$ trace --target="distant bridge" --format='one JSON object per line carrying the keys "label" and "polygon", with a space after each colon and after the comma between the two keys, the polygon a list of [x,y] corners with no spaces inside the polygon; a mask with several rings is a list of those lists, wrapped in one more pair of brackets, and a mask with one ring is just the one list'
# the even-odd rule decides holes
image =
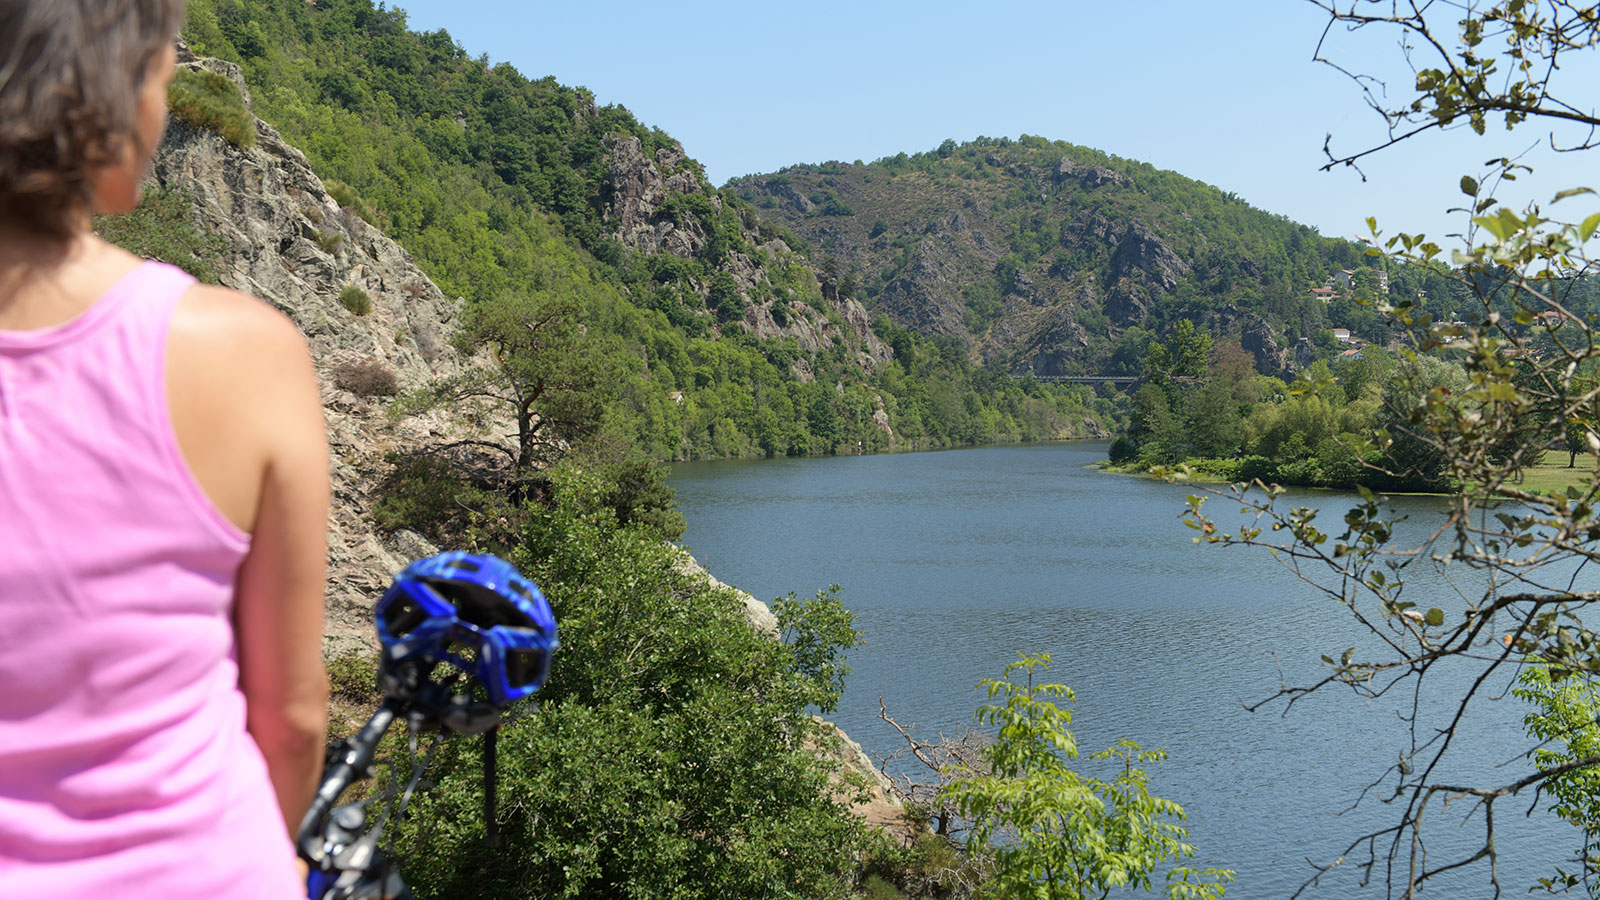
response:
{"label": "distant bridge", "polygon": [[1059,375],[1035,375],[1034,379],[1043,382],[1087,384],[1104,384],[1131,385],[1136,383],[1140,380],[1138,376],[1081,376]]}

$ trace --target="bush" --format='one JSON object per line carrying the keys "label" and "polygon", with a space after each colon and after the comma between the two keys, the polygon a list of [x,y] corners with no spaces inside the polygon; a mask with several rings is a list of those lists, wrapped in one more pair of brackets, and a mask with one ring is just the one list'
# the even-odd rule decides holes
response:
{"label": "bush", "polygon": [[354,284],[344,286],[339,298],[342,305],[349,311],[358,316],[364,316],[370,314],[372,307],[370,297],[364,290]]}
{"label": "bush", "polygon": [[1238,472],[1236,478],[1241,481],[1250,481],[1259,480],[1270,483],[1277,479],[1277,466],[1271,459],[1260,455],[1250,455],[1238,460]]}
{"label": "bush", "polygon": [[819,734],[806,709],[817,691],[791,648],[754,632],[733,595],[679,569],[678,552],[647,527],[619,525],[607,498],[616,490],[589,471],[563,466],[551,472],[551,503],[529,508],[524,544],[512,551],[512,561],[545,590],[560,622],[562,645],[535,713],[507,718],[498,738],[500,847],[486,847],[482,837],[482,743],[464,740],[445,741],[429,788],[395,829],[395,850],[406,862],[406,877],[420,896],[526,897],[531,884],[550,897],[794,897],[846,900],[862,825],[833,797],[822,763],[804,747]]}
{"label": "bush", "polygon": [[394,371],[386,366],[374,360],[344,363],[336,367],[333,374],[336,386],[364,398],[379,396],[388,397],[398,394],[398,380]]}
{"label": "bush", "polygon": [[178,69],[168,88],[167,97],[168,107],[174,117],[191,125],[215,132],[237,147],[246,148],[254,145],[256,137],[254,118],[244,105],[243,97],[237,85],[225,76],[205,70]]}
{"label": "bush", "polygon": [[369,651],[355,650],[345,652],[326,662],[331,698],[374,707],[383,700],[382,692],[378,689],[376,676],[378,664],[377,656]]}
{"label": "bush", "polygon": [[333,253],[341,244],[344,236],[336,230],[318,228],[314,235],[315,241],[324,252]]}
{"label": "bush", "polygon": [[1192,461],[1191,466],[1196,472],[1231,482],[1240,481],[1241,460],[1221,458],[1203,458]]}

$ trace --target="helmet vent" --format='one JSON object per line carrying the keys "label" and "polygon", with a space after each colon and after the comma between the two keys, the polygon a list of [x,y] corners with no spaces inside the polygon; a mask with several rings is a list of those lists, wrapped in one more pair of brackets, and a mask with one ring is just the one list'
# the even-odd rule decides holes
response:
{"label": "helmet vent", "polygon": [[389,605],[384,612],[384,624],[390,635],[396,638],[404,638],[429,617],[425,611],[408,597]]}

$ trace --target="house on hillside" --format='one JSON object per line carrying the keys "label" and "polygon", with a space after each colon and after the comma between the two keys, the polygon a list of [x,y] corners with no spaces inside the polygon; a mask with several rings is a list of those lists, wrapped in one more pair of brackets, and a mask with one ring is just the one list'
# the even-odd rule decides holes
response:
{"label": "house on hillside", "polygon": [[[1346,290],[1351,290],[1357,270],[1347,269],[1342,269],[1330,276],[1326,283],[1329,288],[1333,288],[1336,284]],[[1370,269],[1376,279],[1380,292],[1386,296],[1389,292],[1389,280],[1387,272],[1381,269]]]}
{"label": "house on hillside", "polygon": [[1318,299],[1326,303],[1338,298],[1338,293],[1331,287],[1311,288],[1311,293],[1314,299]]}
{"label": "house on hillside", "polygon": [[1351,333],[1347,328],[1335,328],[1331,330],[1336,341],[1343,344],[1351,344],[1353,341]]}

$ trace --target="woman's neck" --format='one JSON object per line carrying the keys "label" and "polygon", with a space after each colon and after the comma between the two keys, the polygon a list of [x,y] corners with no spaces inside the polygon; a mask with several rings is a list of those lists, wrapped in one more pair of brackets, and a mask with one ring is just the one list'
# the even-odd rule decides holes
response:
{"label": "woman's neck", "polygon": [[91,273],[101,265],[102,249],[111,249],[86,229],[64,237],[54,237],[0,223],[0,329],[31,328],[46,324],[62,314],[70,315],[84,301],[83,290],[99,280]]}

